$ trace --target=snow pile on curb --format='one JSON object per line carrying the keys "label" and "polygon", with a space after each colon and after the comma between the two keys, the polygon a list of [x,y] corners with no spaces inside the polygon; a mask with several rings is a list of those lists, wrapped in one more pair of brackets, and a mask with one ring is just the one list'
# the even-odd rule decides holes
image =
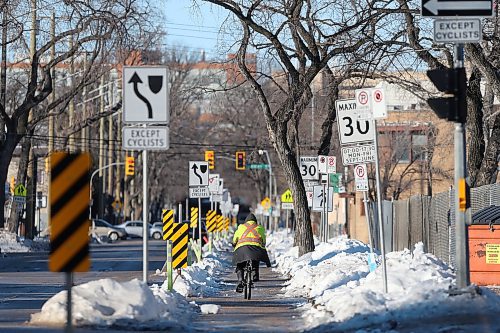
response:
{"label": "snow pile on curb", "polygon": [[[156,284],[149,288],[144,282],[135,279],[125,282],[118,282],[112,279],[101,279],[76,286],[72,288],[73,320],[74,324],[80,326],[92,325],[97,326],[132,327],[139,328],[143,327],[166,328],[176,326],[183,322],[187,322],[193,307],[180,294],[166,292]],[[61,291],[46,302],[40,312],[32,315],[30,323],[45,325],[64,325],[66,321],[66,309],[67,291]]]}
{"label": "snow pile on curb", "polygon": [[217,314],[220,308],[220,306],[215,304],[202,304],[201,306],[200,304],[200,309],[203,314]]}
{"label": "snow pile on curb", "polygon": [[396,320],[417,318],[423,314],[442,315],[459,312],[482,311],[500,311],[500,298],[485,290],[482,296],[467,294],[451,297],[446,293],[454,281],[454,275],[449,267],[431,254],[424,253],[422,243],[416,244],[414,252],[407,250],[387,254],[388,294],[384,293],[382,268],[380,266],[380,257],[376,256],[379,267],[370,274],[367,263],[369,249],[365,244],[342,236],[330,239],[327,243],[318,243],[314,252],[298,257],[298,248],[292,247],[292,235],[286,237],[284,233],[278,232],[269,236],[268,245],[274,256],[279,270],[291,277],[285,289],[285,295],[305,297],[311,299],[311,304],[306,306],[304,316],[309,325],[314,326],[334,321],[337,329],[349,329]]}
{"label": "snow pile on curb", "polygon": [[8,231],[4,229],[0,229],[0,252],[3,253],[33,252],[36,251],[49,251],[49,243],[48,239],[41,239],[35,240],[21,239],[15,234]]}
{"label": "snow pile on curb", "polygon": [[[224,264],[224,260],[215,253],[206,255],[201,262],[198,262],[193,264],[187,268],[182,269],[182,274],[176,277],[176,272],[173,273],[173,277],[174,281],[173,285],[173,289],[180,294],[186,297],[189,296],[197,296],[201,297],[215,293],[219,287],[219,281],[215,276],[217,273],[222,271]],[[166,290],[168,289],[168,277],[161,287]]]}

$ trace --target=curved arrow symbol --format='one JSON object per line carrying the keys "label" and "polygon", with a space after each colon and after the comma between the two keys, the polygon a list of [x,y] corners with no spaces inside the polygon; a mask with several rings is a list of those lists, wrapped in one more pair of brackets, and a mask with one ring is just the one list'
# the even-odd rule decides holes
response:
{"label": "curved arrow symbol", "polygon": [[153,117],[152,111],[152,107],[149,101],[140,93],[138,89],[138,85],[139,83],[143,83],[142,81],[136,72],[135,71],[133,75],[131,78],[128,83],[133,83],[134,87],[134,91],[137,97],[145,103],[147,107],[148,111],[148,118],[152,119]]}
{"label": "curved arrow symbol", "polygon": [[202,179],[201,175],[200,175],[197,173],[198,167],[196,164],[193,164],[192,168],[195,175],[199,178],[200,182],[201,185],[203,183],[203,179]]}

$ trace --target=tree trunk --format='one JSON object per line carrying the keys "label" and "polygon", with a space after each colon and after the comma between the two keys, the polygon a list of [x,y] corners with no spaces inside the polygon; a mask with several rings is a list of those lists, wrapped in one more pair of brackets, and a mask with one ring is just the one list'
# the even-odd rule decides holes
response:
{"label": "tree trunk", "polygon": [[275,139],[274,146],[282,165],[285,176],[292,192],[294,202],[296,222],[296,231],[294,241],[294,246],[299,246],[299,256],[309,252],[314,251],[314,242],[310,216],[310,212],[308,207],[306,194],[299,168],[296,160],[296,156],[287,144],[287,123],[279,123],[276,135],[274,135]]}
{"label": "tree trunk", "polygon": [[470,183],[471,187],[475,187],[476,180],[480,169],[485,150],[485,146],[483,128],[483,108],[482,97],[480,88],[481,80],[481,74],[478,68],[475,66],[469,79],[469,84],[467,90],[468,103],[467,112],[468,151],[467,166],[470,178]]}
{"label": "tree trunk", "polygon": [[[13,153],[18,142],[16,135],[7,135],[6,139],[0,147],[0,183],[4,184],[7,182],[8,170],[12,159]],[[5,208],[5,191],[0,191],[0,206]],[[0,228],[3,228],[7,226],[5,222],[5,214],[2,212],[0,215]]]}
{"label": "tree trunk", "polygon": [[475,186],[477,187],[490,184],[497,168],[498,164],[498,156],[500,152],[500,116],[496,116],[494,124],[492,128],[491,136],[486,149],[482,163],[476,178]]}
{"label": "tree trunk", "polygon": [[[29,163],[29,154],[31,147],[31,140],[26,137],[21,146],[21,150],[16,181],[16,185],[21,184],[26,184],[28,163]],[[19,226],[19,217],[20,215],[17,209],[17,204],[13,201],[11,210],[9,220],[7,224],[7,228],[10,232],[17,233]]]}

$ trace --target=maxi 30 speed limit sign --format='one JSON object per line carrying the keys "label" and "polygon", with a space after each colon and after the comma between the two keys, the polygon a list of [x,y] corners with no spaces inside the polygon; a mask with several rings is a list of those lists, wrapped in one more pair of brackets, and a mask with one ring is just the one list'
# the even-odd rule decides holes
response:
{"label": "maxi 30 speed limit sign", "polygon": [[374,131],[371,119],[371,114],[369,110],[358,110],[356,100],[336,100],[335,105],[337,113],[337,119],[339,131],[339,137],[341,145],[372,141],[374,138]]}

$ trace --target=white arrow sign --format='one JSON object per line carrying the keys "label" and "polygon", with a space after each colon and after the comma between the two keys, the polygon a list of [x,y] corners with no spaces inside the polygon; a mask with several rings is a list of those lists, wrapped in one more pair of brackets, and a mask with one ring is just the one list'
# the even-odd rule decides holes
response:
{"label": "white arrow sign", "polygon": [[189,186],[209,186],[209,175],[208,162],[200,161],[189,161]]}
{"label": "white arrow sign", "polygon": [[[424,8],[435,16],[440,16],[443,14],[439,11],[447,11],[446,16],[462,15],[463,16],[490,16],[492,9],[492,1],[448,1],[430,0],[422,4],[423,8]],[[465,11],[480,11],[477,13],[468,13]]]}

